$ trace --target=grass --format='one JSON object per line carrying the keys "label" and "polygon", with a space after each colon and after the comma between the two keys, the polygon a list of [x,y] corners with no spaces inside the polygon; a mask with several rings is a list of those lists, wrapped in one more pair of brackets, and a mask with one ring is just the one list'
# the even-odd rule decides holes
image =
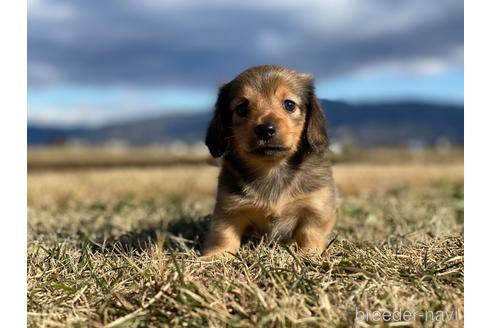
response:
{"label": "grass", "polygon": [[[301,256],[296,249],[267,240],[246,240],[236,258],[205,263],[197,259],[213,206],[217,167],[202,165],[138,168],[41,170],[28,173],[28,324],[34,327],[146,327],[179,326],[281,327],[314,326],[333,327],[381,325],[455,327],[463,327],[464,261],[463,217],[463,163],[453,161],[448,164],[437,162],[381,165],[373,163],[338,164],[333,172],[341,194],[337,224],[325,252],[319,256]],[[408,312],[414,317],[384,322],[374,317],[362,321],[361,313],[389,311],[394,314]]]}

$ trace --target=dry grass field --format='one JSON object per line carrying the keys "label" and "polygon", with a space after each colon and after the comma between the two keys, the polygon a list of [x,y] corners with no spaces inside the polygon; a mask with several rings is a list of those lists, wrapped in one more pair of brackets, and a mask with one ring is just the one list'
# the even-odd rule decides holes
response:
{"label": "dry grass field", "polygon": [[[246,240],[236,258],[205,263],[198,259],[201,242],[212,212],[218,168],[207,164],[205,160],[164,163],[152,158],[152,165],[142,165],[146,154],[141,153],[132,165],[108,165],[124,161],[102,153],[72,156],[68,153],[38,150],[29,154],[28,191],[28,299],[27,312],[29,327],[158,327],[166,326],[259,327],[337,327],[358,326],[462,327],[464,306],[463,167],[462,152],[410,155],[400,151],[355,155],[335,165],[334,174],[340,193],[337,224],[324,253],[319,256],[302,256],[296,249],[266,240]],[[106,163],[98,165],[76,165],[98,161]],[[73,164],[56,166],[60,162]]]}

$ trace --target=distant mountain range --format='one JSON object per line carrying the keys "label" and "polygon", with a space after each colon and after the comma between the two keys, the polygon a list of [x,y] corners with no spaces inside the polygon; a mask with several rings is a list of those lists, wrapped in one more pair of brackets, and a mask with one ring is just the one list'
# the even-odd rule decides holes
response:
{"label": "distant mountain range", "polygon": [[[370,104],[353,104],[324,100],[320,100],[329,123],[329,132],[332,142],[339,142],[361,147],[390,146],[429,146],[437,144],[463,145],[464,139],[464,106],[448,105],[441,105],[419,102],[401,102]],[[96,128],[71,128],[45,127],[28,124],[27,129],[27,135],[28,145],[44,145],[76,142],[90,144],[104,144],[115,142],[133,145],[166,144],[176,142],[194,143],[203,141],[207,125],[212,115],[211,111],[192,113],[167,115],[121,123],[113,124]]]}

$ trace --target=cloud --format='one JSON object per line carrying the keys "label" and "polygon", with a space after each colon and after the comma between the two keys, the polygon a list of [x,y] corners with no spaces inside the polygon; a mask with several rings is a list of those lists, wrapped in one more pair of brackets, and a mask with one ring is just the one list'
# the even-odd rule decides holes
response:
{"label": "cloud", "polygon": [[212,107],[216,97],[215,91],[160,88],[142,88],[138,89],[121,87],[74,87],[46,86],[42,88],[35,88],[28,93],[28,122],[37,125],[48,125],[53,124],[63,126],[81,125],[88,126],[95,126],[122,120],[129,120],[139,117],[149,117],[161,115],[165,113],[178,113],[192,111],[207,110]]}
{"label": "cloud", "polygon": [[398,67],[405,67],[416,74],[429,74],[451,67],[463,67],[463,57],[455,55],[463,52],[463,1],[384,0],[376,1],[354,0],[318,1],[276,1],[251,0],[241,3],[226,1],[132,1],[38,0],[28,3],[28,80],[31,87],[57,84],[126,85],[148,86],[165,85],[184,87],[214,87],[250,66],[265,63],[274,63],[313,73],[321,80],[388,64]]}
{"label": "cloud", "polygon": [[97,108],[92,108],[76,107],[70,108],[48,107],[44,107],[34,111],[28,111],[27,116],[27,123],[38,126],[52,126],[54,125],[64,127],[77,127],[82,125],[86,127],[96,127],[113,120],[114,118]]}

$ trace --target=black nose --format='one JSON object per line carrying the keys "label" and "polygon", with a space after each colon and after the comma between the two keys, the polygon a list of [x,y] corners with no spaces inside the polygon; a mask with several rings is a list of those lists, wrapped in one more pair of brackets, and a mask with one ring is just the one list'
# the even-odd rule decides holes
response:
{"label": "black nose", "polygon": [[265,123],[267,124],[263,124],[256,126],[255,131],[256,134],[260,140],[268,141],[274,137],[276,133],[276,128],[274,124],[270,123]]}

